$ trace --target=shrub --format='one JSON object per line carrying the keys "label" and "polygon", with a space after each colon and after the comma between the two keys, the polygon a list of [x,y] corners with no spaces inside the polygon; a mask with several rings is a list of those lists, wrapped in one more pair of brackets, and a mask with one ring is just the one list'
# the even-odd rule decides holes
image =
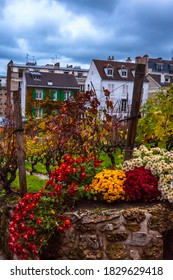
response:
{"label": "shrub", "polygon": [[118,200],[124,200],[125,198],[125,192],[123,186],[125,178],[125,174],[123,171],[119,170],[104,170],[97,174],[96,174],[92,182],[89,186],[89,190],[95,198],[96,199],[98,198],[102,200],[106,200],[108,202],[112,202]]}
{"label": "shrub", "polygon": [[145,146],[141,146],[137,149],[136,147],[134,150],[132,159],[124,162],[122,165],[122,169],[125,171],[132,170],[136,167],[140,167],[143,166],[148,170],[155,176],[158,178],[158,188],[161,193],[161,199],[164,200],[168,200],[171,204],[173,201],[173,152],[164,150],[165,149],[157,148],[159,147],[149,149]]}
{"label": "shrub", "polygon": [[124,183],[125,189],[124,188],[127,198],[127,200],[138,201],[151,201],[158,198],[160,195],[160,193],[157,187],[158,185],[158,179],[148,170],[147,170],[143,167],[136,167],[132,170],[130,170],[125,172],[126,176],[126,179]]}

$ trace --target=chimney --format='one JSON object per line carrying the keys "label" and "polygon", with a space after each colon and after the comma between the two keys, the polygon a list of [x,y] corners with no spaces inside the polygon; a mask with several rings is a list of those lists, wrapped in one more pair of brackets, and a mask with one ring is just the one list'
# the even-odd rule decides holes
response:
{"label": "chimney", "polygon": [[58,62],[54,64],[54,66],[59,68],[60,67],[60,63]]}
{"label": "chimney", "polygon": [[114,61],[114,56],[111,57],[110,55],[107,60]]}
{"label": "chimney", "polygon": [[126,62],[132,62],[132,59],[129,57],[131,56],[127,57]]}

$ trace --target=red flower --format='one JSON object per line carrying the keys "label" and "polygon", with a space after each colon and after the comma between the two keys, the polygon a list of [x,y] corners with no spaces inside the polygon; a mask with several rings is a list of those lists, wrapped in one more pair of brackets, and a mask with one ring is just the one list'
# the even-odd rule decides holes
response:
{"label": "red flower", "polygon": [[39,217],[37,220],[37,224],[40,225],[42,224],[42,221]]}
{"label": "red flower", "polygon": [[148,170],[147,170],[143,167],[136,167],[132,170],[128,171],[126,171],[126,179],[124,183],[125,191],[129,200],[137,200],[150,201],[156,199],[160,194],[160,193],[157,187],[158,185],[158,179]]}

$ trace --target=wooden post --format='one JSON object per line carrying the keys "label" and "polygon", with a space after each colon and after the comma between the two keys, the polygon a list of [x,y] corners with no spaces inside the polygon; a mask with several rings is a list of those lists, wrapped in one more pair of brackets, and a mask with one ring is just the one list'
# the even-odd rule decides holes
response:
{"label": "wooden post", "polygon": [[126,144],[125,151],[125,155],[124,160],[128,160],[132,158],[133,151],[134,147],[138,120],[142,96],[143,82],[145,77],[145,73],[147,60],[147,56],[142,57],[144,58],[138,57],[136,59],[136,65],[135,78],[133,91],[132,104],[129,122],[128,125],[128,131]]}
{"label": "wooden post", "polygon": [[19,176],[20,192],[20,196],[23,197],[27,191],[26,177],[25,158],[24,146],[23,129],[22,117],[21,110],[21,101],[20,90],[16,91],[15,90],[13,94],[14,108],[14,117],[16,137],[17,147],[17,156],[18,164]]}

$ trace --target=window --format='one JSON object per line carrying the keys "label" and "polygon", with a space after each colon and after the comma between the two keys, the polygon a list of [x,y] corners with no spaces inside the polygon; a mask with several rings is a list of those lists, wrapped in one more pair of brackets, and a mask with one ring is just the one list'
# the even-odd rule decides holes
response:
{"label": "window", "polygon": [[107,75],[109,76],[113,76],[113,69],[112,68],[108,68],[107,71]]}
{"label": "window", "polygon": [[80,85],[80,91],[83,92],[85,91],[85,85]]}
{"label": "window", "polygon": [[22,78],[23,76],[23,70],[21,69],[19,69],[19,77]]}
{"label": "window", "polygon": [[52,84],[53,86],[53,82],[49,80],[47,83],[47,85],[51,86]]}
{"label": "window", "polygon": [[53,101],[57,101],[58,97],[57,99],[58,95],[57,91],[53,91],[52,94],[52,99]]}
{"label": "window", "polygon": [[122,71],[121,69],[121,76],[123,77],[127,77],[127,70],[123,69]]}
{"label": "window", "polygon": [[163,70],[163,63],[156,63],[156,70],[161,71]]}
{"label": "window", "polygon": [[127,99],[121,99],[121,110],[122,112],[126,112],[127,110]]}
{"label": "window", "polygon": [[34,71],[36,72],[32,71],[30,73],[33,79],[36,80],[41,80],[41,73]]}
{"label": "window", "polygon": [[173,64],[170,64],[169,67],[171,74],[173,71]]}
{"label": "window", "polygon": [[165,76],[165,83],[170,83],[170,76]]}
{"label": "window", "polygon": [[43,90],[36,90],[36,100],[42,100],[43,98]]}
{"label": "window", "polygon": [[108,66],[104,68],[105,74],[108,76],[113,76],[114,72],[114,70],[113,66],[109,65],[106,65]]}
{"label": "window", "polygon": [[71,96],[71,92],[70,91],[66,91],[64,94],[64,100],[66,100]]}
{"label": "window", "polygon": [[43,109],[38,108],[37,110],[36,108],[36,118],[42,118],[43,114]]}
{"label": "window", "polygon": [[78,78],[83,78],[83,74],[82,73],[78,73]]}

